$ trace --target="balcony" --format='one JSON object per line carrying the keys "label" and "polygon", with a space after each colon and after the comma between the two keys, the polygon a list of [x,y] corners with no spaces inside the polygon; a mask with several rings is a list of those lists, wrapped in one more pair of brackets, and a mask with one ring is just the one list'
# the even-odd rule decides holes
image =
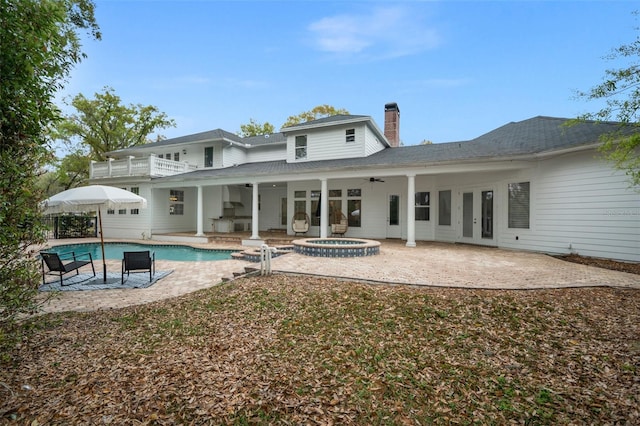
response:
{"label": "balcony", "polygon": [[118,160],[112,159],[102,162],[98,162],[92,161],[90,165],[90,179],[138,176],[145,177],[159,177],[176,175],[196,170],[197,167],[184,162],[158,158],[154,155],[150,155],[149,157],[137,158],[131,156],[125,159]]}

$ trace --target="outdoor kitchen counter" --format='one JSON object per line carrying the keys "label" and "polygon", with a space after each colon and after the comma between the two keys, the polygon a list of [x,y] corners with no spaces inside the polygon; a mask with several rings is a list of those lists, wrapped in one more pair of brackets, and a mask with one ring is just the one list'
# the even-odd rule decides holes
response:
{"label": "outdoor kitchen counter", "polygon": [[234,217],[229,217],[211,218],[213,225],[213,231],[221,233],[227,233],[239,231],[251,231],[251,224],[252,220],[251,216],[232,216]]}

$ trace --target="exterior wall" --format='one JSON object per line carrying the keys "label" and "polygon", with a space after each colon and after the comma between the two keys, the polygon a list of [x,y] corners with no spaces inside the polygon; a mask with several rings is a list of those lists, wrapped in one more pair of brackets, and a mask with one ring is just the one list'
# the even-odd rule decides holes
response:
{"label": "exterior wall", "polygon": [[196,188],[176,188],[184,191],[184,215],[169,215],[169,199],[170,189],[153,189],[153,199],[151,203],[150,202],[153,216],[152,223],[152,234],[175,232],[182,232],[193,231],[195,227],[197,211],[197,192]]}
{"label": "exterior wall", "polygon": [[259,223],[259,231],[265,231],[271,229],[287,229],[291,221],[291,215],[294,213],[289,209],[287,209],[287,217],[285,219],[285,225],[281,224],[281,198],[287,198],[287,190],[283,187],[269,187],[264,185],[259,188],[260,198]]}
{"label": "exterior wall", "polygon": [[247,153],[246,160],[248,163],[273,161],[282,160],[286,160],[286,145],[282,144],[272,146],[263,146],[256,148],[249,149]]}
{"label": "exterior wall", "polygon": [[[361,122],[342,126],[336,126],[328,128],[314,129],[292,133],[287,135],[287,161],[291,163],[295,162],[329,160],[334,159],[362,157],[365,151],[365,126]],[[300,135],[307,135],[307,158],[295,160],[295,138]],[[346,138],[345,131],[352,128],[355,129],[355,141],[347,143]]]}
{"label": "exterior wall", "polygon": [[385,147],[381,141],[376,137],[375,133],[371,131],[369,127],[365,126],[365,147],[364,156],[368,156],[375,153],[385,149]]}
{"label": "exterior wall", "polygon": [[139,187],[139,195],[147,199],[147,209],[139,209],[139,215],[131,214],[131,209],[126,209],[126,214],[120,214],[117,209],[113,214],[108,214],[106,209],[101,210],[104,238],[136,239],[146,239],[150,237],[151,233],[150,227],[151,219],[153,213],[150,207],[151,203],[151,190],[149,184],[129,184],[125,185],[112,185],[117,187],[129,190],[133,187]]}
{"label": "exterior wall", "polygon": [[218,145],[216,150],[214,150],[214,167],[218,168],[223,167],[229,167],[238,164],[242,164],[246,162],[246,155],[244,150],[236,146],[223,146]]}
{"label": "exterior wall", "polygon": [[[502,247],[519,248],[554,253],[575,253],[586,256],[608,258],[631,261],[640,261],[640,194],[629,188],[629,183],[624,173],[613,170],[608,163],[596,158],[597,153],[590,151],[541,161],[531,184],[532,199],[531,228],[527,233],[519,233],[506,230],[501,241]],[[519,236],[517,242],[514,236]]]}

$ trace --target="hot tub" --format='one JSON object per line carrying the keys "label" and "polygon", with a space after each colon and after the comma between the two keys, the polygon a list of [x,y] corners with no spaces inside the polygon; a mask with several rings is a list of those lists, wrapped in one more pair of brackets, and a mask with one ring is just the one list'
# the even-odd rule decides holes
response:
{"label": "hot tub", "polygon": [[372,240],[349,238],[332,238],[312,238],[296,240],[292,242],[294,250],[297,253],[317,257],[359,257],[379,254],[380,242]]}

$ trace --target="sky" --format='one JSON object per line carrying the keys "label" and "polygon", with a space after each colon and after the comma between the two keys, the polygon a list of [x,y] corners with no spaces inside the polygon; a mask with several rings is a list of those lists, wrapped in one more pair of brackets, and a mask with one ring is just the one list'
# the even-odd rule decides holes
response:
{"label": "sky", "polygon": [[605,70],[625,64],[604,58],[616,47],[633,42],[637,37],[640,18],[633,14],[640,6],[632,1],[365,1],[260,1],[96,0],[96,19],[103,35],[100,42],[83,37],[83,51],[89,56],[76,66],[58,100],[65,113],[71,111],[61,103],[80,93],[90,99],[110,86],[125,105],[153,105],[176,121],[176,127],[157,131],[168,139],[220,128],[235,133],[251,119],[273,124],[278,131],[287,118],[325,103],[357,115],[369,115],[383,129],[385,103],[396,102],[400,110],[400,139],[405,146],[428,140],[437,143],[469,140],[508,123],[538,116],[571,117],[598,110],[602,105],[576,98],[576,91],[585,91],[604,80]]}

